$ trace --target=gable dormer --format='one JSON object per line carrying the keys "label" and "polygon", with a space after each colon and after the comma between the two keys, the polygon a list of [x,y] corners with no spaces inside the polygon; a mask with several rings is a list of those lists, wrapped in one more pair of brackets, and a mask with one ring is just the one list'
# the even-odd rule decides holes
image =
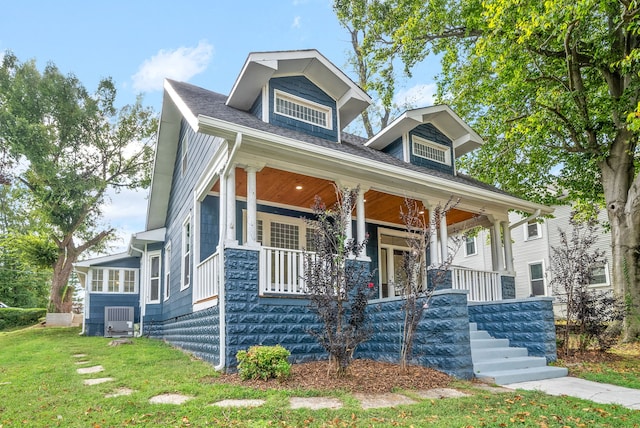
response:
{"label": "gable dormer", "polygon": [[480,136],[474,131],[446,105],[440,105],[407,111],[399,117],[365,144],[369,147],[380,150],[408,163],[434,169],[451,174],[455,174],[455,159],[481,146],[483,142]]}
{"label": "gable dormer", "polygon": [[340,131],[345,127],[371,104],[371,98],[342,72],[316,50],[268,52],[250,54],[226,102],[229,106],[250,112],[262,120],[279,126],[304,132],[316,136],[334,141],[339,141]]}

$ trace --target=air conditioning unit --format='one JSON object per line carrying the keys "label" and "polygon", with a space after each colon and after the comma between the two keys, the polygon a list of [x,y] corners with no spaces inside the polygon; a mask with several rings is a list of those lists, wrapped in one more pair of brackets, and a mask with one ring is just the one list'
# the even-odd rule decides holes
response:
{"label": "air conditioning unit", "polygon": [[105,330],[104,337],[133,337],[134,331],[134,307],[105,307],[105,321],[104,326]]}

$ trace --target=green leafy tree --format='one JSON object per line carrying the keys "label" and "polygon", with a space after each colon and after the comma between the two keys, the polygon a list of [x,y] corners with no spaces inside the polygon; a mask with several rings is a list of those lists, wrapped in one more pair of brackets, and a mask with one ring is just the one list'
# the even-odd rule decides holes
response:
{"label": "green leafy tree", "polygon": [[42,73],[37,69],[34,61],[21,63],[12,53],[4,55],[0,69],[0,143],[12,164],[22,166],[9,172],[4,167],[3,178],[21,183],[27,191],[32,214],[47,226],[48,240],[57,250],[52,260],[46,244],[30,246],[33,256],[44,256],[38,262],[49,262],[52,272],[50,301],[52,309],[59,312],[70,312],[72,304],[72,294],[68,282],[74,263],[83,252],[104,243],[114,230],[100,225],[101,207],[107,201],[107,191],[111,189],[133,188],[148,185],[153,151],[150,144],[157,126],[157,120],[151,110],[142,106],[141,99],[118,110],[115,105],[116,89],[111,79],[101,79],[94,94],[89,93],[75,76],[62,74],[53,64],[48,64]]}
{"label": "green leafy tree", "polygon": [[638,140],[640,125],[638,109],[640,82],[639,22],[640,6],[637,0],[587,0],[578,2],[563,0],[372,0],[367,2],[368,38],[363,44],[380,61],[391,55],[399,55],[408,70],[434,53],[442,55],[442,73],[439,79],[439,98],[448,103],[484,136],[486,143],[482,150],[459,165],[480,179],[533,200],[546,203],[556,203],[560,191],[568,193],[569,200],[596,202],[606,207],[611,228],[613,256],[613,285],[616,293],[626,299],[625,339],[640,339],[640,190]]}

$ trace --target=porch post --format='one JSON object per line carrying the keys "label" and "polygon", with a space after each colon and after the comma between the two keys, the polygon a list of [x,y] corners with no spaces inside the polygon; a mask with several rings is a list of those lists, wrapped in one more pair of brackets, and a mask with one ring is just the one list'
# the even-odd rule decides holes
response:
{"label": "porch post", "polygon": [[442,213],[440,220],[440,239],[441,251],[442,263],[446,263],[448,259],[448,242],[447,223],[446,214]]}
{"label": "porch post", "polygon": [[257,204],[256,181],[256,177],[257,167],[248,166],[245,170],[247,174],[247,245],[253,247],[258,246],[257,237]]}
{"label": "porch post", "polygon": [[504,270],[503,255],[501,239],[500,226],[500,222],[497,220],[495,220],[491,229],[491,238],[492,260],[492,266],[494,271],[500,271]]}
{"label": "porch post", "polygon": [[512,241],[511,234],[508,221],[504,221],[506,222],[501,222],[503,234],[503,238],[505,258],[505,265],[506,271],[510,272],[514,272]]}
{"label": "porch post", "polygon": [[232,165],[228,172],[226,184],[226,232],[225,236],[227,245],[237,245],[236,233],[236,229],[235,225],[236,221],[236,192],[235,186],[236,182],[235,178],[235,165]]}
{"label": "porch post", "polygon": [[[364,196],[365,190],[360,187],[357,197],[356,207],[357,225],[357,235],[358,243],[361,244],[364,242],[366,233],[365,228],[365,211]],[[366,245],[362,250],[361,254],[359,254],[359,258],[367,258]]]}
{"label": "porch post", "polygon": [[435,222],[435,211],[430,208],[429,209],[430,244],[429,246],[430,250],[430,265],[434,266],[438,264],[438,250],[437,243],[438,239],[437,232],[437,228]]}

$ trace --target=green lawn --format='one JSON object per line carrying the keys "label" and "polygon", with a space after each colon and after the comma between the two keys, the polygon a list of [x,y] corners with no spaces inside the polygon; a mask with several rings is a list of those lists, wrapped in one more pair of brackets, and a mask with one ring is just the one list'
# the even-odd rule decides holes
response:
{"label": "green lawn", "polygon": [[[140,338],[134,344],[115,347],[108,346],[110,339],[78,336],[78,329],[31,328],[0,334],[0,427],[113,427],[127,426],[170,427],[232,426],[267,427],[380,427],[391,426],[480,427],[521,426],[544,427],[640,427],[640,412],[612,405],[603,405],[566,397],[553,397],[534,392],[517,392],[502,394],[492,394],[475,389],[471,383],[457,382],[456,388],[475,394],[471,397],[437,400],[422,400],[418,404],[385,409],[363,410],[350,394],[337,391],[330,394],[341,399],[345,406],[339,410],[292,410],[288,404],[289,397],[314,395],[314,391],[262,391],[210,382],[215,373],[210,365],[194,359],[158,341]],[[222,408],[210,406],[213,402],[235,398],[263,398],[267,404],[254,408]],[[195,397],[182,405],[152,405],[148,399],[161,393],[179,393]],[[80,375],[76,372],[78,359],[91,362],[83,366],[102,365],[105,371],[93,375]],[[92,386],[83,385],[83,379],[91,377],[113,377],[114,381]],[[133,395],[111,398],[104,397],[122,386],[134,390]],[[87,354],[85,358],[76,358],[74,354]]]}

